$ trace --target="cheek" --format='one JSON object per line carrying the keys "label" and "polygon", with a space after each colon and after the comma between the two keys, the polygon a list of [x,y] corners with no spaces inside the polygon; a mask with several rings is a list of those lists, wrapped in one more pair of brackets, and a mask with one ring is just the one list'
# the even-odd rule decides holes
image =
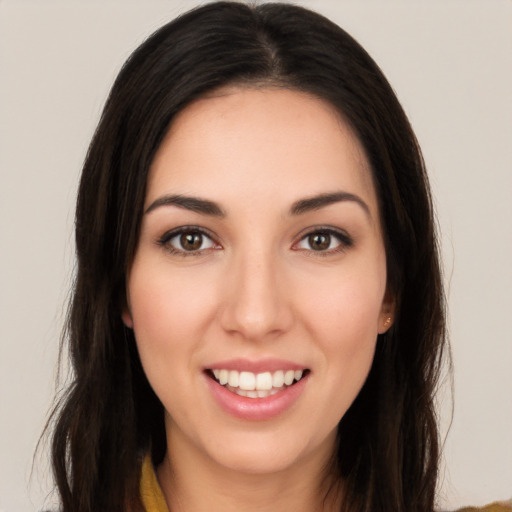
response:
{"label": "cheek", "polygon": [[[343,389],[344,397],[337,396],[345,401],[353,399],[364,382],[372,363],[377,340],[379,323],[385,286],[385,272],[373,272],[371,266],[366,268],[370,272],[353,272],[337,275],[335,279],[322,283],[317,281],[314,297],[310,296],[308,301],[303,301],[302,316],[312,339],[316,341],[322,355],[326,375],[337,395],[339,389]],[[380,269],[379,265],[373,268]]]}
{"label": "cheek", "polygon": [[376,338],[378,331],[378,323],[381,312],[384,287],[376,286],[376,282],[369,277],[354,276],[336,283],[331,281],[323,290],[318,289],[313,300],[309,300],[304,310],[304,317],[308,318],[310,329],[325,332],[323,337],[339,349],[341,340],[345,342],[344,347],[348,350],[356,350],[368,340],[372,341]]}
{"label": "cheek", "polygon": [[[195,356],[204,339],[203,332],[205,319],[211,316],[211,288],[199,285],[201,276],[192,277],[194,273],[169,272],[169,266],[159,260],[152,260],[151,264],[137,265],[137,260],[133,265],[128,287],[130,308],[136,342],[139,354],[144,371],[153,389],[167,410],[172,410],[174,414],[186,414],[187,408],[193,398],[193,388],[188,385],[191,371],[195,364]],[[181,393],[176,393],[176,389],[180,389]]]}
{"label": "cheek", "polygon": [[138,338],[142,342],[156,343],[161,342],[165,345],[190,342],[190,335],[201,326],[201,320],[209,315],[212,303],[212,291],[210,287],[205,287],[204,282],[199,279],[191,279],[190,272],[185,275],[178,273],[162,272],[155,266],[140,273],[134,265],[129,285],[130,306],[135,331]]}
{"label": "cheek", "polygon": [[203,342],[204,338],[201,334],[204,330],[204,326],[212,314],[211,288],[200,284],[200,275],[191,279],[191,273],[170,272],[167,265],[157,261],[149,265],[133,265],[129,283],[129,301],[134,332],[141,362],[150,383],[162,402],[168,406],[177,399],[169,391],[183,385],[191,368],[194,364],[194,357]]}

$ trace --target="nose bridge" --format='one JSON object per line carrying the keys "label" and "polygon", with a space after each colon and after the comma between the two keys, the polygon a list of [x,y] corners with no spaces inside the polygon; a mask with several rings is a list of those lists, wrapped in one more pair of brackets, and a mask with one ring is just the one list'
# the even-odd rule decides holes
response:
{"label": "nose bridge", "polygon": [[228,331],[235,331],[248,340],[257,340],[262,339],[271,334],[276,335],[290,327],[291,313],[287,298],[284,293],[281,281],[283,277],[280,271],[279,258],[267,247],[252,247],[234,254],[228,270],[229,276],[226,284],[226,300],[223,315],[223,327]]}

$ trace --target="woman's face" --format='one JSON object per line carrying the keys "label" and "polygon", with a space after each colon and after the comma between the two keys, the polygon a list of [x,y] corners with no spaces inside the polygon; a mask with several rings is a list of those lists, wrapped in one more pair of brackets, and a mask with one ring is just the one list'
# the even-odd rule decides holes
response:
{"label": "woman's face", "polygon": [[323,464],[332,452],[338,423],[362,387],[371,366],[378,334],[385,331],[394,304],[386,298],[386,261],[376,196],[365,155],[355,136],[329,105],[304,93],[283,89],[238,88],[226,90],[192,103],[177,116],[157,154],[150,172],[139,243],[127,284],[128,308],[122,315],[126,324],[134,329],[142,364],[150,383],[165,408],[169,450],[227,469],[257,473],[273,472],[312,462]]}

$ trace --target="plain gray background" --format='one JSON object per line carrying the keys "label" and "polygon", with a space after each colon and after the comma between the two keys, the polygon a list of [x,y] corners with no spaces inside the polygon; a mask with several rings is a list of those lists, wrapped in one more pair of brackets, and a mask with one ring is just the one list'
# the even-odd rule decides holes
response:
{"label": "plain gray background", "polygon": [[[510,325],[512,303],[512,3],[507,0],[364,1],[306,0],[299,3],[329,16],[359,40],[384,70],[407,112],[423,148],[434,191],[440,222],[450,314],[450,332],[455,364],[453,424],[446,442],[440,499],[442,508],[512,498],[512,338]],[[50,487],[47,452],[43,448],[31,479],[32,455],[53,397],[58,342],[73,266],[73,206],[80,167],[110,85],[126,57],[152,31],[197,1],[0,0],[0,512],[32,512],[42,507]],[[449,393],[444,387],[441,423],[445,433],[450,419]]]}

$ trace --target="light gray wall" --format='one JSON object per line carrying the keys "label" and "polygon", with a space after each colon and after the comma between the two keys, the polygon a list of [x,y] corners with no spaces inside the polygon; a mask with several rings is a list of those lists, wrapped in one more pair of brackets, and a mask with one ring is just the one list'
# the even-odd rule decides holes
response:
{"label": "light gray wall", "polygon": [[[450,306],[450,327],[455,367],[455,407],[453,423],[446,445],[446,465],[440,503],[447,508],[468,503],[476,504],[512,497],[512,338],[510,325],[512,299],[512,3],[507,0],[364,1],[306,0],[299,2],[329,16],[356,37],[374,57],[389,78],[410,117],[424,151],[434,189],[440,221]],[[32,455],[52,397],[58,338],[73,264],[72,215],[78,173],[107,92],[122,63],[139,42],[154,29],[197,2],[169,1],[0,0],[0,512],[31,512],[40,508],[50,487],[45,451],[29,483]],[[442,423],[445,431],[449,420],[449,405],[444,400]]]}

